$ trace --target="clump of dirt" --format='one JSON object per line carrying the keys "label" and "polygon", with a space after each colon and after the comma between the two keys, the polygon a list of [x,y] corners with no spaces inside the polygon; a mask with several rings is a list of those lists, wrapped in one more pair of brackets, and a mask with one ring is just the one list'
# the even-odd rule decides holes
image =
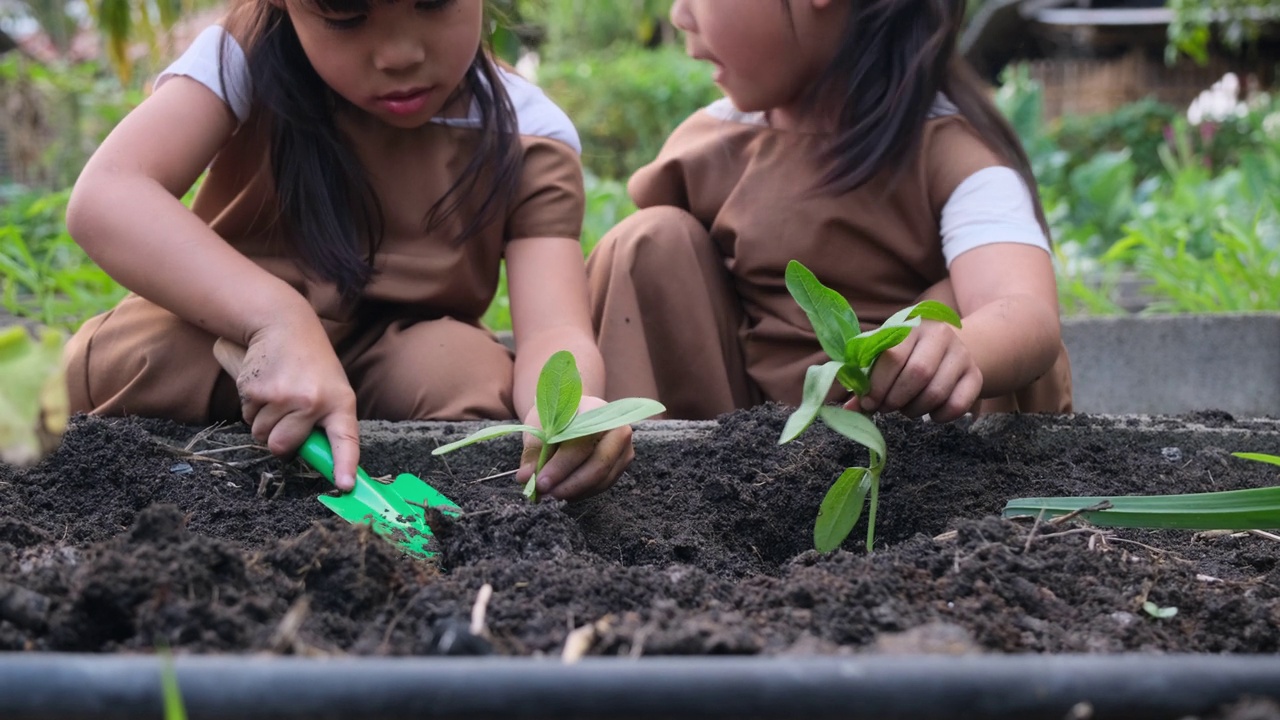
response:
{"label": "clump of dirt", "polygon": [[[465,510],[458,519],[433,514],[435,563],[412,559],[362,526],[343,524],[314,499],[328,484],[296,464],[268,457],[241,426],[209,430],[153,421],[76,418],[60,451],[34,470],[0,469],[0,589],[38,598],[21,613],[0,611],[0,649],[112,651],[145,649],[162,642],[182,652],[558,655],[573,627],[593,626],[589,653],[610,655],[733,654],[1170,652],[1273,653],[1280,650],[1280,581],[1273,542],[1255,535],[1101,530],[1076,523],[1053,524],[999,518],[1004,501],[1015,496],[1192,492],[1274,485],[1275,468],[1231,458],[1230,451],[1276,451],[1276,427],[1214,414],[1182,419],[1003,416],[942,425],[878,417],[889,447],[874,554],[865,554],[861,524],[842,551],[823,556],[812,551],[812,521],[826,489],[845,466],[866,462],[861,449],[817,426],[784,447],[775,443],[788,411],[770,405],[685,429],[682,442],[665,432],[637,433],[637,461],[611,491],[581,503],[527,503],[509,475],[520,454],[515,437],[436,459],[421,432],[395,427],[365,433],[361,463],[374,475],[415,472]],[[492,589],[479,636],[471,633],[472,611],[485,584]],[[1146,600],[1178,611],[1159,619],[1142,610]]]}

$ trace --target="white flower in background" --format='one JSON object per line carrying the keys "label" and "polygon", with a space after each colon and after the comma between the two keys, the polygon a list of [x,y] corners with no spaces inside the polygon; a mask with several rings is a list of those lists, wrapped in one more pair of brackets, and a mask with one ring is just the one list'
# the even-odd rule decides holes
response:
{"label": "white flower in background", "polygon": [[1247,105],[1239,100],[1240,84],[1238,76],[1233,73],[1227,73],[1207,90],[1202,92],[1190,105],[1187,112],[1188,121],[1193,125],[1198,125],[1205,121],[1218,122],[1234,117],[1244,116],[1247,112]]}

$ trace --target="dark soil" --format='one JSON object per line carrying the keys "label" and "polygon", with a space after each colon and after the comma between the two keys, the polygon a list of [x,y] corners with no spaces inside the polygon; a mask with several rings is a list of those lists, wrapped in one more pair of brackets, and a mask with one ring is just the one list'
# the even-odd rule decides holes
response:
{"label": "dark soil", "polygon": [[[1104,532],[1075,523],[1053,526],[998,518],[1003,502],[1014,496],[1191,492],[1275,485],[1277,468],[1230,457],[1230,451],[1280,452],[1277,422],[1236,420],[1219,413],[1179,419],[998,417],[943,426],[880,417],[889,446],[874,555],[862,551],[863,524],[839,552],[823,556],[811,550],[813,517],[826,489],[844,466],[866,461],[851,443],[817,427],[789,446],[775,445],[786,411],[770,406],[683,429],[688,441],[663,426],[637,434],[638,460],[614,489],[587,502],[527,504],[511,478],[481,479],[514,467],[520,449],[514,437],[435,459],[429,448],[467,428],[448,425],[368,425],[362,464],[374,475],[412,471],[471,512],[456,521],[435,518],[440,565],[411,559],[361,526],[346,525],[313,499],[326,482],[253,448],[190,455],[253,442],[242,427],[209,432],[162,422],[77,418],[58,453],[26,472],[0,465],[0,650],[145,652],[161,643],[185,652],[561,654],[571,629],[594,624],[587,653],[607,655],[724,654],[1179,652],[1274,653],[1280,650],[1280,544],[1260,536],[1136,531]],[[465,632],[478,590],[490,584],[486,640]],[[1157,620],[1142,610],[1144,601],[1178,609],[1175,617]]]}

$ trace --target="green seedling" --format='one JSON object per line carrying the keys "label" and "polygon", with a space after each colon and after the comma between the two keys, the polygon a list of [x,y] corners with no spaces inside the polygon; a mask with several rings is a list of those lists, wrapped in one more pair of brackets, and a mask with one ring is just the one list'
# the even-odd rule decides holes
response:
{"label": "green seedling", "polygon": [[[1004,517],[1036,516],[1053,517],[1074,513],[1096,525],[1110,527],[1158,529],[1225,530],[1254,530],[1280,527],[1280,486],[1240,490],[1186,494],[1149,496],[1020,498],[1009,501],[1003,511]],[[1280,456],[1253,453],[1232,453],[1244,459],[1280,465]]]}
{"label": "green seedling", "polygon": [[546,462],[561,443],[631,424],[665,411],[665,406],[653,400],[640,398],[620,399],[581,414],[577,412],[583,394],[581,377],[572,354],[567,351],[558,351],[549,358],[541,370],[536,389],[536,407],[542,428],[524,424],[506,424],[487,427],[460,440],[436,448],[432,455],[442,455],[472,444],[515,433],[529,433],[541,441],[542,446],[534,473],[524,487],[523,494],[532,501],[537,499],[536,480]]}
{"label": "green seedling", "polygon": [[1142,606],[1144,611],[1152,617],[1158,619],[1166,619],[1171,618],[1177,615],[1178,609],[1176,606],[1162,607],[1149,600],[1144,602]]}
{"label": "green seedling", "polygon": [[821,283],[803,264],[793,260],[787,266],[785,277],[788,290],[807,315],[821,346],[831,359],[828,363],[809,367],[806,372],[801,405],[788,419],[778,444],[793,441],[818,418],[835,431],[867,448],[870,456],[868,466],[847,468],[834,483],[821,503],[814,530],[815,548],[821,552],[831,552],[845,540],[859,519],[864,508],[869,506],[866,548],[869,553],[873,547],[880,478],[887,456],[884,438],[872,420],[865,414],[825,404],[833,382],[839,381],[844,388],[860,396],[869,391],[871,368],[882,353],[904,341],[912,330],[924,320],[936,320],[960,327],[961,319],[950,307],[934,301],[921,302],[896,312],[877,329],[862,332],[856,315],[845,297]]}

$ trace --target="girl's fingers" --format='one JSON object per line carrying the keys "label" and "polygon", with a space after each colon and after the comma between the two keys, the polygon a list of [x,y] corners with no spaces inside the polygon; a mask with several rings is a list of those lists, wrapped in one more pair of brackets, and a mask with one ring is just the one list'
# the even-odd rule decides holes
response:
{"label": "girl's fingers", "polygon": [[356,416],[354,412],[331,415],[321,422],[331,445],[334,462],[334,481],[337,488],[345,492],[354,489],[355,479],[359,461],[359,428]]}
{"label": "girl's fingers", "polygon": [[532,475],[541,452],[542,442],[529,433],[523,433],[523,448],[519,468],[516,475],[516,480],[521,484],[526,483]]}
{"label": "girl's fingers", "polygon": [[600,436],[596,435],[570,441],[558,445],[538,475],[536,486],[539,494],[551,494],[561,482],[593,455]]}
{"label": "girl's fingers", "polygon": [[632,433],[630,426],[609,431],[602,436],[591,456],[551,490],[550,494],[554,497],[567,500],[578,500],[603,492],[613,485],[634,457],[634,449],[631,439]]}
{"label": "girl's fingers", "polygon": [[940,408],[930,412],[931,419],[940,423],[951,422],[962,417],[971,410],[980,397],[983,383],[981,372],[975,366],[971,372],[966,372],[960,379],[947,402]]}
{"label": "girl's fingers", "polygon": [[[289,448],[279,449],[271,445],[270,440],[275,427],[289,412],[283,405],[275,404],[261,404],[255,413],[251,425],[251,433],[255,440],[267,446],[272,453],[278,455],[287,454]],[[249,411],[245,410],[246,417]]]}
{"label": "girl's fingers", "polygon": [[877,408],[880,412],[889,412],[905,408],[930,385],[937,373],[944,356],[945,348],[932,343],[917,342],[909,354],[900,363],[892,383]]}

